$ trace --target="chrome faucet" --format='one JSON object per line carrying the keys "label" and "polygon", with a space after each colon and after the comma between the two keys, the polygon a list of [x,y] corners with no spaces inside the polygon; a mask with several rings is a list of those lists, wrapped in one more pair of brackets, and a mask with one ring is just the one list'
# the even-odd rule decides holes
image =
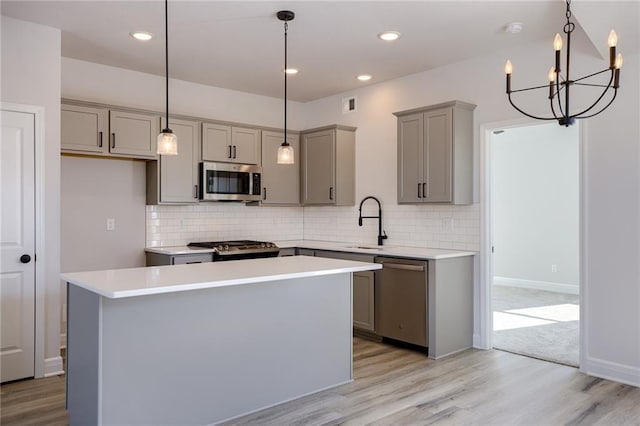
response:
{"label": "chrome faucet", "polygon": [[[381,246],[383,245],[383,240],[388,238],[385,231],[382,230],[382,213],[381,204],[379,200],[375,197],[371,196],[366,196],[361,202],[359,208],[359,214],[358,225],[363,227],[363,219],[374,218],[378,218],[378,235],[377,237],[378,245]],[[378,216],[362,216],[362,207],[366,200],[371,199],[376,201],[379,208],[378,212]]]}

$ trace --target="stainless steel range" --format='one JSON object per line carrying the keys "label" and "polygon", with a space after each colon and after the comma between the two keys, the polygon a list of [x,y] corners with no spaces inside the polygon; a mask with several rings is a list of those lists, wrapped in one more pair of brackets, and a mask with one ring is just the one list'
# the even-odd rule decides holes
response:
{"label": "stainless steel range", "polygon": [[205,248],[214,249],[213,261],[220,261],[246,259],[272,257],[276,257],[279,253],[279,249],[275,243],[249,240],[236,240],[232,241],[198,242],[189,243],[188,247]]}

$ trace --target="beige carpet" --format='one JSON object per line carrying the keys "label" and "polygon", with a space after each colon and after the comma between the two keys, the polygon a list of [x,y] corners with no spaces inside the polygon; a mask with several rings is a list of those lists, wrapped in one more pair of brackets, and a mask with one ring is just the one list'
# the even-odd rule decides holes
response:
{"label": "beige carpet", "polygon": [[493,342],[495,348],[528,356],[572,366],[578,366],[579,358],[579,296],[567,294],[497,285],[493,285],[493,309],[494,329]]}

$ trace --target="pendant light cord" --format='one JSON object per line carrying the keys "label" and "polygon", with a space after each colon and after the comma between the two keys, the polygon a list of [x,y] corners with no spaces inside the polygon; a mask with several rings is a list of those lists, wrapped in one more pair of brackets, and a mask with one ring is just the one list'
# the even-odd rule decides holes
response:
{"label": "pendant light cord", "polygon": [[169,129],[169,78],[168,55],[168,0],[165,0],[165,74],[166,104],[166,118],[165,129],[162,131]]}
{"label": "pendant light cord", "polygon": [[285,49],[284,60],[284,139],[283,146],[288,146],[287,135],[287,44],[288,28],[288,24],[285,20],[284,27],[284,45]]}

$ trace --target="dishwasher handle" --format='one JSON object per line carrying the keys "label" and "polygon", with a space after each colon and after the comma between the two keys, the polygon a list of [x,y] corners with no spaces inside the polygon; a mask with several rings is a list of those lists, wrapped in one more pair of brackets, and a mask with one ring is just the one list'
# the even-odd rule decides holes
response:
{"label": "dishwasher handle", "polygon": [[414,265],[404,264],[394,263],[384,262],[383,264],[383,268],[395,269],[413,271],[424,272],[425,269],[423,265]]}

